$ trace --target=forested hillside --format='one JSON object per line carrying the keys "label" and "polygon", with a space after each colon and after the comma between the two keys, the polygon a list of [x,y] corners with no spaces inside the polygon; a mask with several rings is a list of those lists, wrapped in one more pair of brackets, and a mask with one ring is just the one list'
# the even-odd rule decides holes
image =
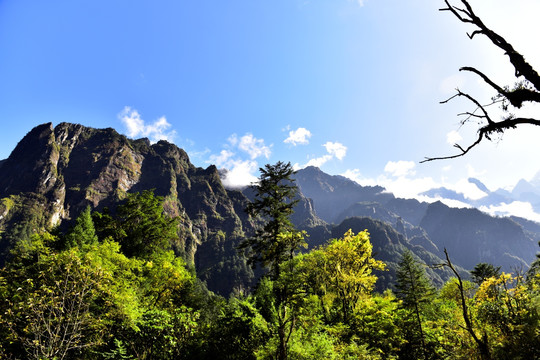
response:
{"label": "forested hillside", "polygon": [[151,145],[146,139],[130,140],[111,129],[99,130],[72,124],[44,125],[34,128],[0,166],[2,267],[0,273],[0,358],[65,359],[473,359],[531,359],[540,357],[540,266],[534,255],[538,250],[538,224],[518,218],[495,218],[470,209],[451,209],[440,203],[428,204],[396,198],[379,187],[365,188],[343,177],[332,177],[313,167],[296,172],[286,163],[265,166],[258,185],[241,191],[224,189],[217,168],[200,169],[192,165],[184,151],[164,141]]}
{"label": "forested hillside", "polygon": [[[389,265],[374,258],[369,232],[349,230],[304,255],[297,252],[304,236],[293,228],[278,236],[278,243],[295,244],[279,256],[271,247],[260,248],[271,262],[270,272],[260,280],[253,292],[236,292],[225,298],[208,291],[192,268],[170,250],[179,218],[165,215],[163,211],[164,198],[145,192],[130,194],[114,212],[83,211],[68,231],[38,232],[16,244],[0,274],[0,357],[34,359],[422,359],[535,359],[540,355],[540,274],[537,267],[526,274],[507,274],[490,264],[481,264],[474,269],[474,282],[464,280],[447,257],[441,265],[456,276],[435,289],[426,275],[427,267],[397,240],[395,251],[402,251],[396,270],[395,291],[374,292],[379,274],[383,276]],[[381,223],[379,231],[386,231]]]}

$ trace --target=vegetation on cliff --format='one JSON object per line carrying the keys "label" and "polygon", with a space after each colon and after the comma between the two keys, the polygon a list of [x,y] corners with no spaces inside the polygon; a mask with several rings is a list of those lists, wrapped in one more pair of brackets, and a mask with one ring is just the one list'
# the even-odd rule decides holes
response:
{"label": "vegetation on cliff", "polygon": [[[225,298],[208,291],[191,267],[170,249],[175,232],[171,230],[177,220],[163,213],[165,199],[147,191],[129,195],[122,205],[108,213],[84,210],[71,228],[64,231],[38,232],[17,242],[0,274],[0,358],[64,359],[275,359],[460,359],[490,358],[495,359],[531,359],[540,357],[540,274],[530,271],[527,275],[492,272],[489,277],[478,277],[476,283],[451,279],[437,290],[430,285],[417,258],[405,251],[398,269],[397,291],[373,292],[377,277],[373,270],[384,271],[385,263],[373,258],[370,236],[367,231],[356,233],[349,231],[304,254],[293,253],[271,264],[271,276],[263,277],[252,292],[238,291]],[[479,349],[477,338],[487,349]],[[277,233],[278,237],[287,237],[289,233]]]}

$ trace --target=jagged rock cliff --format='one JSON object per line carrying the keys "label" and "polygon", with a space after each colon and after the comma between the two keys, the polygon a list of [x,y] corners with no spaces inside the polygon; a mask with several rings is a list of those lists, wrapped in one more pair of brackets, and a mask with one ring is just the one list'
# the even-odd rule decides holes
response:
{"label": "jagged rock cliff", "polygon": [[[243,260],[236,255],[236,242],[252,230],[253,225],[243,212],[245,197],[239,192],[229,192],[223,187],[215,165],[204,169],[192,165],[187,154],[176,146],[164,141],[151,145],[148,139],[131,140],[119,134],[113,129],[93,129],[80,125],[63,123],[53,127],[51,123],[38,126],[32,130],[21,140],[8,159],[0,163],[0,227],[1,233],[0,248],[3,252],[11,246],[13,241],[42,228],[50,228],[67,222],[77,216],[88,205],[99,210],[113,205],[124,198],[126,193],[154,189],[155,194],[165,198],[164,209],[170,216],[178,216],[181,220],[178,243],[173,244],[173,248],[195,266],[200,276],[208,282],[209,287],[221,292],[229,292],[234,286],[249,283],[252,273]],[[216,279],[217,274],[223,274],[225,266],[236,270],[226,281]]]}
{"label": "jagged rock cliff", "polygon": [[[178,238],[172,245],[177,254],[182,254],[212,290],[223,294],[252,285],[255,277],[244,258],[237,253],[236,247],[241,240],[253,233],[257,224],[244,211],[253,193],[249,188],[242,191],[224,189],[216,166],[205,168],[194,167],[185,151],[163,140],[153,145],[147,139],[131,140],[111,129],[92,129],[80,125],[63,123],[53,127],[51,123],[37,126],[21,140],[8,159],[0,161],[0,263],[15,242],[28,237],[37,230],[66,225],[88,206],[101,211],[105,207],[113,208],[130,192],[154,189],[155,194],[163,197],[166,214],[179,217]],[[517,218],[495,218],[471,209],[452,209],[440,203],[429,204],[407,199],[398,199],[380,187],[363,187],[341,176],[331,176],[312,166],[295,174],[300,193],[292,220],[295,225],[309,234],[308,244],[312,247],[324,244],[332,237],[341,237],[350,227],[355,232],[369,229],[377,258],[387,262],[390,271],[380,273],[379,291],[392,284],[399,259],[404,249],[410,249],[426,264],[441,263],[444,248],[448,249],[455,264],[470,270],[477,262],[490,262],[508,271],[517,266],[527,266],[534,258],[540,233],[540,225]],[[440,285],[451,275],[446,271],[430,271],[429,275],[435,283]]]}

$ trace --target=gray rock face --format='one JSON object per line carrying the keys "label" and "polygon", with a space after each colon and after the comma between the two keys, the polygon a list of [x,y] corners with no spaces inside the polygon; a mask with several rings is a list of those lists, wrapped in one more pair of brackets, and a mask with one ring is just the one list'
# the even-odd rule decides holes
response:
{"label": "gray rock face", "polygon": [[8,159],[2,162],[0,173],[0,228],[1,232],[0,249],[5,253],[16,240],[40,229],[47,229],[70,221],[89,205],[94,209],[100,210],[106,207],[113,207],[130,192],[154,189],[155,194],[165,198],[164,209],[170,216],[180,216],[179,239],[172,247],[195,266],[209,284],[222,282],[215,279],[215,274],[210,269],[214,267],[216,258],[240,263],[231,265],[245,270],[245,274],[237,274],[238,278],[223,286],[217,286],[218,291],[230,291],[232,287],[249,281],[250,271],[236,255],[235,243],[247,233],[252,231],[253,225],[238,204],[245,200],[240,193],[231,198],[221,183],[217,169],[213,165],[205,169],[194,167],[185,151],[163,140],[153,145],[147,139],[131,140],[111,129],[94,129],[75,124],[62,123],[53,128],[52,124],[39,125],[32,130],[21,140]]}

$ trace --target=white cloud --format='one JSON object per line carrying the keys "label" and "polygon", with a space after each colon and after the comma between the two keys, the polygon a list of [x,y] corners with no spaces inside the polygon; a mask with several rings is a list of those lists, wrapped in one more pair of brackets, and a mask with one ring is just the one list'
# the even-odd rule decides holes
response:
{"label": "white cloud", "polygon": [[231,135],[227,140],[228,144],[225,145],[225,149],[221,150],[219,154],[212,154],[206,162],[214,164],[219,168],[226,170],[222,173],[223,177],[222,180],[225,187],[230,188],[238,188],[247,186],[258,180],[255,174],[259,168],[256,158],[261,157],[269,158],[271,154],[271,146],[266,146],[263,139],[258,139],[250,133],[246,133],[245,135],[240,137],[236,134]]}
{"label": "white cloud", "polygon": [[296,129],[298,130],[289,131],[289,137],[283,141],[285,142],[283,143],[288,143],[293,145],[294,146],[299,145],[297,144],[304,145],[305,145],[309,143],[309,139],[312,135],[310,131],[305,128],[301,128]]}
{"label": "white cloud", "polygon": [[225,187],[228,188],[239,188],[247,186],[253,183],[257,182],[258,178],[254,174],[258,169],[258,165],[256,161],[248,160],[230,160],[227,164],[227,170],[225,176],[222,180]]}
{"label": "white cloud", "polygon": [[469,177],[471,177],[476,178],[486,174],[486,170],[481,171],[477,171],[469,164],[467,164],[467,172]]}
{"label": "white cloud", "polygon": [[221,151],[219,155],[211,155],[210,158],[210,162],[214,164],[218,167],[222,167],[226,165],[230,159],[234,156],[234,153],[231,151],[225,149]]}
{"label": "white cloud", "polygon": [[319,167],[320,167],[327,162],[332,159],[332,155],[324,155],[324,156],[312,159],[310,159],[306,165],[304,167],[312,166]]}
{"label": "white cloud", "polygon": [[265,145],[263,139],[258,139],[254,137],[251,133],[248,133],[240,138],[235,134],[231,135],[228,140],[232,146],[237,146],[241,150],[245,152],[249,155],[251,159],[255,159],[261,156],[263,156],[268,159],[271,154],[271,147]]}
{"label": "white cloud", "polygon": [[354,181],[359,184],[363,186],[372,186],[379,185],[376,180],[363,177],[359,169],[349,169],[342,173],[341,175],[349,179]]}
{"label": "white cloud", "polygon": [[160,140],[172,141],[176,135],[176,130],[167,131],[171,126],[164,116],[161,117],[152,124],[146,125],[144,121],[137,110],[127,106],[119,113],[118,117],[127,128],[127,135],[130,137],[147,137],[154,143]]}
{"label": "white cloud", "polygon": [[302,168],[310,166],[320,167],[327,162],[335,158],[342,160],[345,156],[347,151],[347,147],[340,143],[336,142],[327,142],[323,145],[328,153],[328,154],[315,158],[309,160]]}
{"label": "white cloud", "polygon": [[463,139],[461,135],[455,130],[452,131],[446,134],[447,143],[451,145],[453,145],[457,143]]}
{"label": "white cloud", "polygon": [[459,179],[455,185],[448,187],[455,191],[462,194],[467,198],[471,200],[478,200],[488,195],[481,190],[474,184],[470,182],[466,179]]}
{"label": "white cloud", "polygon": [[504,216],[513,215],[520,217],[526,218],[533,221],[540,222],[540,214],[536,213],[533,208],[531,204],[527,202],[515,201],[509,204],[503,203],[496,206],[492,205],[488,207],[484,206],[480,207],[480,210],[488,213],[492,215]]}
{"label": "white cloud", "polygon": [[384,171],[390,174],[395,177],[403,177],[409,175],[414,175],[415,173],[414,169],[416,164],[412,161],[405,161],[401,160],[396,162],[390,161],[385,165]]}
{"label": "white cloud", "polygon": [[340,143],[336,142],[327,142],[322,146],[324,146],[329,154],[336,157],[337,159],[342,160],[345,156],[347,151],[347,147]]}
{"label": "white cloud", "polygon": [[430,177],[416,178],[408,178],[404,176],[395,177],[389,178],[385,176],[380,176],[377,180],[378,184],[385,187],[389,192],[393,193],[396,197],[407,198],[418,198],[420,193],[439,186],[439,185],[435,180]]}

